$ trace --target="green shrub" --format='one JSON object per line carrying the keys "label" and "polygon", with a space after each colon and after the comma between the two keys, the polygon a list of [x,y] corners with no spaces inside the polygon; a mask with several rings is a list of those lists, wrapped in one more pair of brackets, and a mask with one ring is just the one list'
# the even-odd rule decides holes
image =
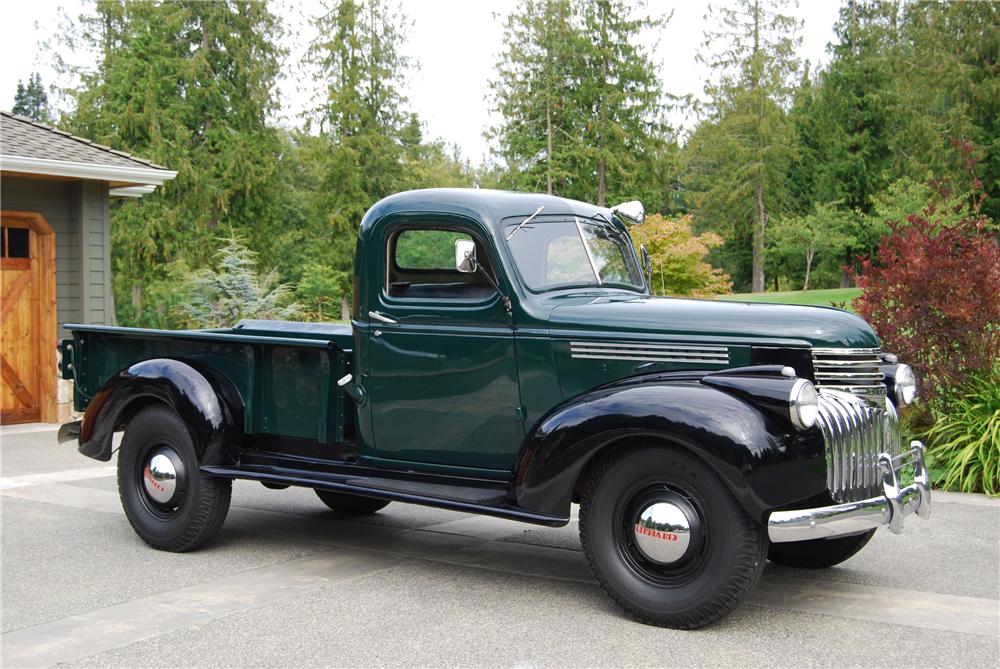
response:
{"label": "green shrub", "polygon": [[933,404],[932,413],[935,423],[923,435],[929,444],[929,454],[932,465],[932,473],[937,487],[965,492],[984,492],[991,495],[1000,495],[1000,365],[989,371],[970,374],[966,382]]}

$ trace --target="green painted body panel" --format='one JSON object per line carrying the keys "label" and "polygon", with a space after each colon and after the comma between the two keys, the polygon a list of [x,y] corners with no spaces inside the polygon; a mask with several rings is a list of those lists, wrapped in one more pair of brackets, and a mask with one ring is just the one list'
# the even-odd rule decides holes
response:
{"label": "green painted body panel", "polygon": [[[651,297],[646,291],[596,287],[531,292],[521,282],[500,227],[543,208],[545,215],[601,219],[628,231],[608,209],[551,196],[464,189],[441,189],[400,193],[374,204],[361,222],[357,246],[355,287],[351,326],[246,321],[229,330],[190,333],[73,326],[79,410],[109,377],[139,360],[161,356],[187,359],[215,370],[230,380],[246,404],[245,432],[314,439],[325,444],[353,434],[359,462],[392,468],[501,479],[510,478],[524,439],[535,423],[557,406],[599,386],[636,375],[677,370],[710,370],[750,365],[752,346],[876,348],[879,340],[866,322],[847,312],[830,308]],[[501,293],[511,299],[509,313],[499,295],[478,299],[405,299],[389,296],[387,243],[395,230],[436,226],[472,235],[494,269]],[[641,356],[585,355],[587,347],[613,351],[629,346],[719,352],[691,360],[645,359]],[[335,381],[349,372],[367,401],[355,405]],[[383,324],[368,315],[376,311],[397,321]]]}
{"label": "green painted body panel", "polygon": [[239,328],[209,331],[168,331],[81,325],[66,325],[75,337],[63,343],[72,347],[75,409],[82,412],[108,380],[135,363],[156,358],[174,358],[188,361],[229,381],[245,406],[243,430],[247,434],[290,436],[330,443],[342,442],[348,425],[353,422],[353,414],[348,411],[346,393],[333,382],[351,368],[351,349],[341,349],[335,341],[345,342],[342,331],[310,332],[308,324],[299,331],[289,327],[299,324],[271,323],[278,336],[269,336],[265,322],[258,322],[259,329],[245,331]]}

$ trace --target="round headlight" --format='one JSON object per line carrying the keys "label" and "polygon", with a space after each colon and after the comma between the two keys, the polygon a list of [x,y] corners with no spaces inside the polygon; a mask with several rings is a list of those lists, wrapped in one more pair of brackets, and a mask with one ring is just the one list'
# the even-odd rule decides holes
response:
{"label": "round headlight", "polygon": [[813,384],[808,379],[798,379],[792,386],[789,399],[789,412],[791,421],[797,428],[802,430],[807,429],[815,425],[818,419],[819,410],[818,403],[818,394]]}
{"label": "round headlight", "polygon": [[915,375],[910,367],[905,364],[899,364],[896,370],[894,382],[895,386],[894,388],[897,401],[900,406],[906,406],[912,403],[915,399],[917,395],[917,388]]}

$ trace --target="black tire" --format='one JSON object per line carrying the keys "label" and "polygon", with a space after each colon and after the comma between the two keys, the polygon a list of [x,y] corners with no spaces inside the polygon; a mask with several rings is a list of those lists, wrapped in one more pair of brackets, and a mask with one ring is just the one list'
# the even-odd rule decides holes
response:
{"label": "black tire", "polygon": [[875,533],[874,529],[861,534],[838,538],[776,543],[769,544],[768,559],[781,566],[811,569],[825,569],[846,561],[860,551],[869,541]]}
{"label": "black tire", "polygon": [[376,499],[352,494],[317,489],[315,491],[320,500],[331,509],[339,514],[346,516],[361,516],[374,514],[389,504],[389,500]]}
{"label": "black tire", "polygon": [[[643,623],[680,629],[700,628],[728,614],[745,598],[759,578],[765,564],[767,541],[763,528],[746,514],[720,479],[699,458],[672,448],[647,447],[611,455],[598,462],[591,472],[582,497],[580,512],[580,538],[592,572],[604,591],[630,615]],[[694,519],[683,556],[666,565],[649,560],[637,544],[635,510],[667,498],[676,506],[688,509],[688,517]]]}
{"label": "black tire", "polygon": [[[174,552],[185,552],[201,547],[217,534],[227,515],[231,497],[231,480],[205,476],[199,470],[198,458],[193,439],[183,420],[166,405],[153,405],[143,409],[133,417],[127,426],[118,457],[118,487],[125,514],[136,533],[148,544],[157,549]],[[147,492],[147,465],[152,457],[167,450],[177,459],[177,474],[174,499],[168,503],[160,503]]]}

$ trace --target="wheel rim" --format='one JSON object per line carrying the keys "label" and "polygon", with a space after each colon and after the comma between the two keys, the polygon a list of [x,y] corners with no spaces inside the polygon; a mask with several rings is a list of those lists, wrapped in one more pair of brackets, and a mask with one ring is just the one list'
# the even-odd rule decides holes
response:
{"label": "wheel rim", "polygon": [[624,495],[617,507],[614,521],[615,539],[621,558],[631,571],[646,581],[659,585],[675,586],[690,582],[703,571],[709,540],[703,519],[702,502],[693,492],[662,482],[647,482],[635,485]]}
{"label": "wheel rim", "polygon": [[138,461],[140,469],[136,478],[139,495],[147,509],[155,515],[165,517],[176,513],[182,503],[186,490],[186,470],[179,454],[168,444],[157,443],[150,446]]}

